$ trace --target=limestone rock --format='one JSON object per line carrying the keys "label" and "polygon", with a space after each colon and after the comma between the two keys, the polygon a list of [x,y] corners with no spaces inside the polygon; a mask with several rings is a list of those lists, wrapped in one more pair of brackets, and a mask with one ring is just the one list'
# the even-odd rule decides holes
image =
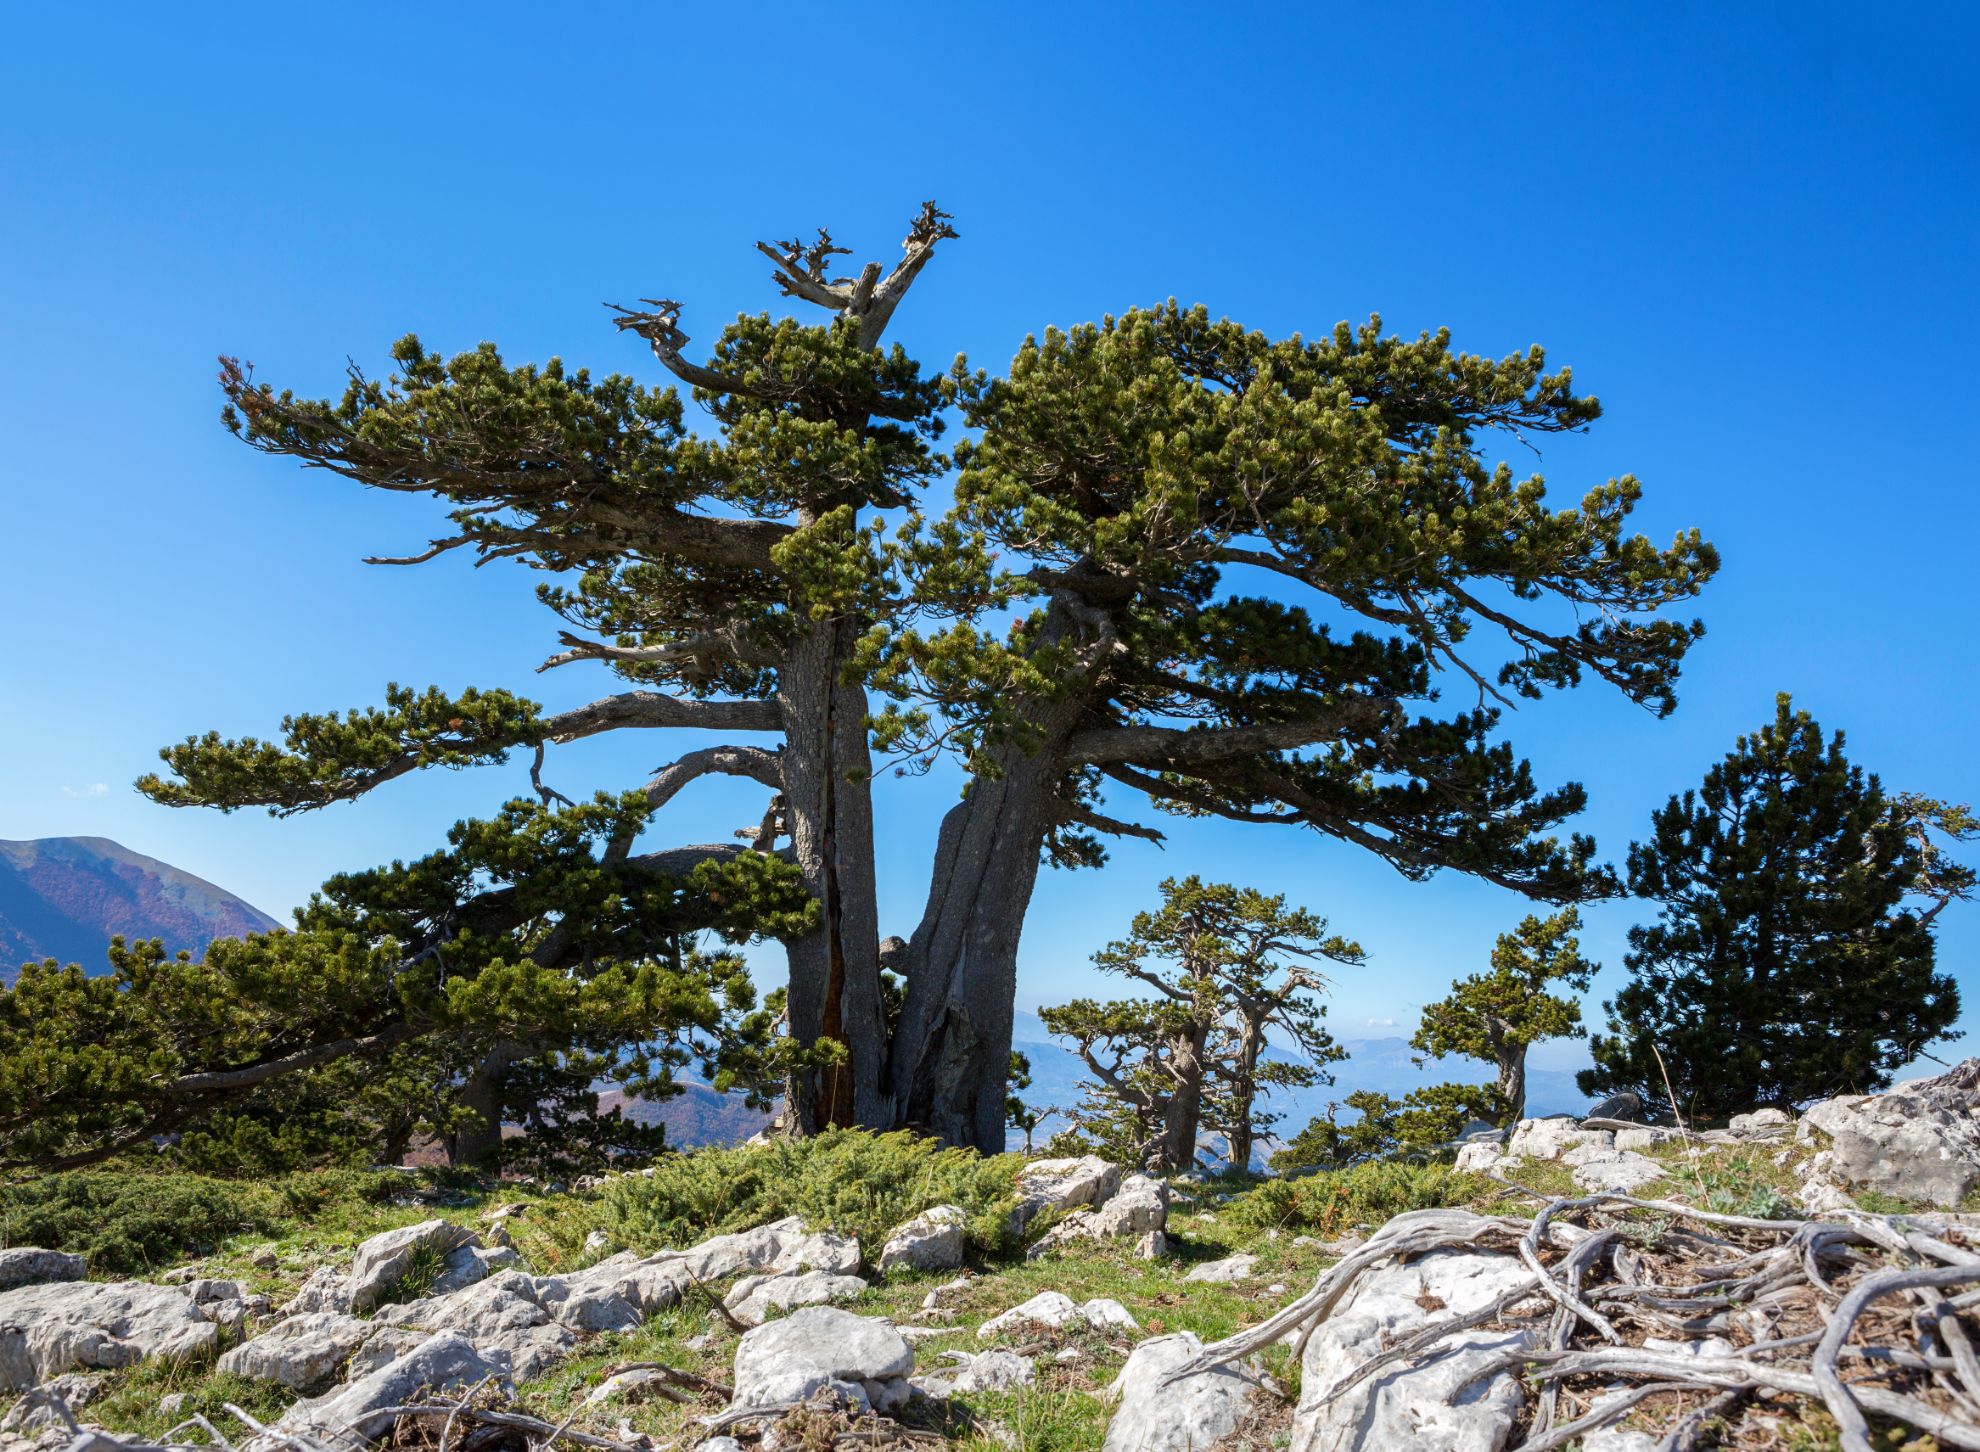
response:
{"label": "limestone rock", "polygon": [[1572,1178],[1577,1186],[1590,1192],[1615,1191],[1627,1194],[1635,1194],[1665,1177],[1665,1170],[1659,1163],[1635,1152],[1610,1150],[1588,1147],[1590,1151],[1577,1161]]}
{"label": "limestone rock", "polygon": [[1161,1181],[1142,1174],[1132,1174],[1125,1177],[1116,1191],[1103,1202],[1093,1216],[1091,1232],[1096,1238],[1138,1239],[1150,1232],[1162,1230],[1166,1225],[1168,1201],[1167,1188]]}
{"label": "limestone rock", "polygon": [[1865,1189],[1946,1208],[1954,1207],[1980,1180],[1980,1059],[1968,1059],[1939,1076],[1899,1083],[1883,1094],[1869,1097],[1846,1096],[1817,1103],[1804,1112],[1803,1122],[1829,1135],[1832,1142],[1822,1167],[1828,1177],[1846,1188]]}
{"label": "limestone rock", "polygon": [[[1074,1241],[1130,1238],[1141,1240],[1164,1234],[1168,1208],[1167,1187],[1160,1182],[1142,1174],[1128,1175],[1118,1190],[1096,1209],[1075,1208],[1027,1250],[1027,1259],[1039,1259]],[[1161,1253],[1160,1249],[1142,1258],[1153,1258]]]}
{"label": "limestone rock", "polygon": [[1225,1284],[1241,1280],[1251,1275],[1258,1261],[1258,1256],[1247,1253],[1239,1253],[1223,1259],[1198,1265],[1190,1270],[1184,1278],[1186,1282]]}
{"label": "limestone rock", "polygon": [[723,1304],[737,1319],[750,1326],[759,1325],[768,1318],[769,1311],[855,1300],[868,1289],[868,1283],[856,1276],[836,1275],[820,1271],[794,1271],[769,1275],[749,1276],[738,1281]]}
{"label": "limestone rock", "polygon": [[57,1398],[73,1412],[82,1410],[107,1389],[110,1379],[105,1373],[70,1372],[56,1376],[38,1389],[46,1395],[24,1395],[0,1420],[0,1434],[17,1434],[55,1425],[60,1419],[49,1402],[49,1396]]}
{"label": "limestone rock", "polygon": [[1093,1299],[1080,1306],[1061,1292],[1046,1291],[984,1323],[977,1331],[979,1338],[987,1339],[1000,1333],[1020,1331],[1028,1327],[1056,1329],[1072,1325],[1084,1325],[1099,1329],[1115,1328],[1138,1329],[1138,1324],[1119,1302],[1108,1299]]}
{"label": "limestone rock", "polygon": [[282,1309],[286,1315],[312,1312],[336,1312],[349,1313],[353,1308],[353,1298],[348,1280],[344,1274],[329,1266],[319,1266],[306,1277],[294,1296]]}
{"label": "limestone rock", "polygon": [[351,1355],[346,1368],[346,1379],[354,1381],[385,1367],[414,1350],[425,1342],[431,1333],[412,1327],[381,1325],[373,1321],[368,1339]]}
{"label": "limestone rock", "polygon": [[1676,1129],[1654,1126],[1643,1126],[1638,1128],[1616,1131],[1614,1135],[1614,1146],[1618,1151],[1643,1152],[1682,1138]]}
{"label": "limestone rock", "polygon": [[835,1392],[859,1409],[887,1410],[902,1404],[910,1394],[908,1379],[914,1367],[914,1352],[891,1325],[883,1320],[862,1318],[830,1306],[811,1306],[747,1332],[737,1347],[734,1366],[734,1406],[760,1406],[803,1401],[821,1390]]}
{"label": "limestone rock", "polygon": [[438,1218],[384,1232],[361,1242],[346,1277],[352,1309],[361,1312],[371,1309],[404,1276],[420,1252],[429,1250],[449,1258],[441,1279],[454,1272],[465,1274],[472,1257],[457,1263],[452,1254],[468,1244],[479,1244],[468,1231]]}
{"label": "limestone rock", "polygon": [[1128,1310],[1119,1301],[1108,1298],[1094,1298],[1079,1306],[1080,1316],[1095,1329],[1139,1330],[1139,1324]]}
{"label": "limestone rock", "polygon": [[858,1271],[861,1259],[857,1239],[829,1232],[809,1233],[799,1217],[791,1217],[756,1229],[715,1237],[684,1252],[665,1252],[649,1261],[677,1260],[703,1282],[726,1278],[747,1270],[780,1270],[811,1269],[849,1275]]}
{"label": "limestone rock", "polygon": [[62,1373],[79,1369],[111,1369],[155,1357],[192,1361],[208,1360],[217,1352],[221,1329],[183,1289],[142,1282],[67,1282],[36,1283],[0,1292],[0,1390],[25,1390]]}
{"label": "limestone rock", "polygon": [[441,1332],[426,1339],[414,1349],[381,1368],[337,1388],[322,1397],[298,1402],[276,1423],[276,1431],[313,1438],[328,1444],[346,1445],[352,1436],[361,1441],[374,1441],[392,1428],[394,1420],[378,1415],[381,1410],[412,1401],[425,1393],[463,1390],[489,1378],[503,1379],[506,1368],[480,1354],[470,1343],[456,1335]]}
{"label": "limestone rock", "polygon": [[1748,1141],[1754,1140],[1769,1141],[1785,1138],[1793,1131],[1794,1118],[1778,1108],[1763,1108],[1749,1113],[1732,1116],[1727,1129],[1738,1139]]}
{"label": "limestone rock", "polygon": [[979,1338],[987,1339],[1002,1332],[1018,1330],[1028,1326],[1058,1328],[1081,1319],[1078,1305],[1062,1293],[1047,1290],[985,1322],[978,1330]]}
{"label": "limestone rock", "polygon": [[978,1353],[950,1350],[940,1354],[953,1364],[912,1380],[915,1387],[927,1396],[945,1397],[960,1393],[1000,1391],[1031,1385],[1035,1378],[1035,1365],[1031,1360],[1009,1351],[995,1349]]}
{"label": "limestone rock", "polygon": [[1402,1265],[1392,1264],[1366,1274],[1310,1337],[1303,1361],[1302,1400],[1295,1417],[1291,1452],[1376,1452],[1380,1449],[1408,1448],[1415,1452],[1499,1452],[1525,1395],[1516,1376],[1502,1372],[1458,1394],[1457,1389],[1495,1350],[1530,1344],[1527,1332],[1474,1331],[1453,1339],[1453,1352],[1406,1371],[1390,1371],[1364,1382],[1323,1408],[1316,1404],[1327,1391],[1377,1349],[1393,1344],[1433,1319],[1465,1314],[1487,1305],[1528,1278],[1528,1272],[1514,1255],[1438,1251]]}
{"label": "limestone rock", "polygon": [[1258,1390],[1258,1382],[1231,1366],[1219,1367],[1167,1384],[1168,1374],[1198,1353],[1202,1346],[1195,1334],[1187,1332],[1147,1340],[1135,1349],[1108,1392],[1119,1404],[1109,1424],[1102,1452],[1198,1452],[1237,1430]]}
{"label": "limestone rock", "polygon": [[[533,1378],[570,1353],[577,1341],[571,1330],[554,1318],[533,1277],[517,1272],[504,1272],[449,1295],[383,1307],[373,1323],[432,1333],[445,1333],[470,1343],[479,1355],[519,1379]],[[635,1314],[627,1326],[610,1329],[628,1329],[639,1322]]]}
{"label": "limestone rock", "polygon": [[372,1323],[336,1312],[312,1312],[290,1317],[221,1355],[218,1369],[252,1379],[275,1382],[299,1392],[312,1393],[337,1380],[346,1361],[373,1333]]}
{"label": "limestone rock", "polygon": [[1458,1172],[1475,1173],[1492,1173],[1499,1170],[1507,1157],[1503,1146],[1496,1141],[1483,1140],[1464,1144],[1456,1153],[1454,1167]]}
{"label": "limestone rock", "polygon": [[967,1216],[961,1208],[953,1205],[939,1205],[928,1210],[893,1229],[880,1254],[876,1267],[883,1273],[896,1269],[931,1270],[956,1269],[962,1264]]}
{"label": "limestone rock", "polygon": [[83,1255],[29,1247],[18,1247],[0,1250],[0,1292],[27,1285],[82,1280],[86,1271],[86,1261]]}
{"label": "limestone rock", "polygon": [[1605,1130],[1583,1130],[1573,1118],[1558,1116],[1523,1120],[1515,1127],[1505,1146],[1505,1153],[1510,1158],[1551,1160],[1560,1158],[1570,1149],[1584,1145],[1613,1146],[1613,1132]]}
{"label": "limestone rock", "polygon": [[1015,1217],[1019,1229],[1044,1211],[1069,1209],[1077,1206],[1102,1204],[1116,1192],[1121,1182],[1121,1169],[1094,1156],[1030,1161],[1019,1170],[1017,1184],[1019,1204]]}

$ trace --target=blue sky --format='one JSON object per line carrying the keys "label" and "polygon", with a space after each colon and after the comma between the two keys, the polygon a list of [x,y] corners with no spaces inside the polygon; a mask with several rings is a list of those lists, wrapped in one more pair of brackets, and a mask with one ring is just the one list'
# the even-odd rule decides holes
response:
{"label": "blue sky", "polygon": [[[1001,366],[1027,332],[1173,296],[1277,334],[1379,313],[1400,332],[1448,324],[1463,347],[1498,355],[1541,341],[1609,411],[1588,437],[1549,442],[1539,466],[1563,498],[1621,471],[1646,481],[1642,526],[1657,539],[1698,524],[1725,555],[1675,717],[1660,722],[1590,687],[1518,712],[1509,729],[1542,778],[1589,785],[1588,829],[1612,858],[1789,688],[1893,786],[1979,798],[1974,651],[1976,221],[1980,118],[1969,71],[1980,33],[1972,7],[1698,6],[362,6],[12,7],[0,35],[0,381],[8,626],[0,670],[0,838],[97,833],[174,862],[281,914],[329,872],[428,850],[454,819],[498,804],[520,773],[439,774],[303,820],[164,810],[130,791],[161,745],[202,729],[268,733],[285,711],[370,704],[386,682],[511,685],[559,707],[598,693],[603,677],[530,674],[555,639],[523,573],[450,559],[417,571],[366,568],[362,555],[419,547],[436,511],[252,455],[218,427],[214,355],[238,352],[277,383],[325,393],[409,329],[448,351],[492,338],[509,353],[655,377],[657,365],[609,328],[600,301],[674,295],[703,343],[735,312],[779,306],[751,240],[824,224],[866,256],[890,256],[916,203],[938,197],[962,232],[923,277],[893,331],[924,360]],[[1048,874],[1026,931],[1020,999],[1028,1006],[1093,988],[1084,961],[1171,872],[1203,871],[1285,891],[1363,941],[1373,965],[1338,982],[1334,1023],[1352,1037],[1400,1029],[1525,909],[1510,893],[1449,875],[1415,887],[1353,849],[1312,836],[1229,824],[1180,824],[1166,851],[1128,842],[1103,874]],[[943,777],[884,789],[882,888],[891,931],[918,911],[934,818],[955,788]],[[632,784],[671,747],[587,742],[553,762],[565,791]],[[757,815],[749,792],[711,781],[668,809],[678,840],[712,840]],[[1980,907],[1947,913],[1941,954],[1980,1009]],[[1615,982],[1633,903],[1593,910],[1586,944]]]}

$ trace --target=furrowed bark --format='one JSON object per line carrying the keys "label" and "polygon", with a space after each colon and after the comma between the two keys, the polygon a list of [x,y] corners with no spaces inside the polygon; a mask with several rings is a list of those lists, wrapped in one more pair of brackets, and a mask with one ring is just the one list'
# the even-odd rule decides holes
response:
{"label": "furrowed bark", "polygon": [[460,1106],[473,1114],[474,1121],[455,1130],[448,1138],[446,1148],[450,1166],[458,1168],[486,1168],[501,1143],[508,1070],[525,1055],[519,1046],[503,1043],[492,1048],[462,1082],[457,1095]]}
{"label": "furrowed bark", "polygon": [[951,1143],[999,1154],[1005,1145],[1005,1104],[1014,1011],[1017,951],[1044,841],[1057,813],[1056,790],[1063,774],[1063,725],[1033,754],[1013,748],[1001,753],[1001,776],[979,776],[943,822],[926,910],[906,953],[907,998],[895,1036],[891,1083],[899,1122],[925,1130]]}
{"label": "furrowed bark", "polygon": [[862,686],[843,682],[840,669],[856,633],[850,622],[823,622],[810,627],[778,670],[787,738],[783,759],[784,805],[795,863],[820,907],[819,928],[789,945],[789,1029],[795,1041],[806,1048],[825,1038],[844,1049],[843,1065],[795,1072],[788,1087],[793,1127],[806,1134],[839,1124],[887,1125],[892,1119],[885,1093],[886,1033],[880,989],[866,698]]}

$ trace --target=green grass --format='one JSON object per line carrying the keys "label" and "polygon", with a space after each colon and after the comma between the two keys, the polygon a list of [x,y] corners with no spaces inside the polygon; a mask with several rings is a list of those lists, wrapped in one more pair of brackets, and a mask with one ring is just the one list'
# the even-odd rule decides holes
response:
{"label": "green grass", "polygon": [[[493,1205],[520,1201],[525,1212],[504,1221],[529,1269],[541,1275],[571,1270],[596,1258],[580,1248],[589,1229],[607,1226],[617,1247],[647,1252],[791,1215],[857,1235],[871,1257],[891,1226],[934,1203],[958,1202],[972,1215],[969,1283],[941,1300],[947,1319],[923,1317],[922,1297],[952,1275],[907,1273],[877,1282],[847,1309],[910,1326],[948,1326],[948,1334],[915,1343],[921,1370],[938,1368],[944,1348],[1036,1347],[1037,1382],[1019,1391],[957,1397],[988,1431],[957,1431],[954,1444],[974,1452],[1070,1452],[1100,1445],[1109,1413],[1102,1397],[1132,1345],[1144,1337],[1188,1330],[1211,1342],[1264,1319],[1311,1285],[1332,1260],[1294,1239],[1362,1233],[1402,1211],[1446,1204],[1526,1214],[1533,1206],[1503,1185],[1435,1163],[1372,1164],[1291,1181],[1228,1176],[1186,1188],[1199,1203],[1172,1207],[1169,1257],[1144,1263],[1126,1245],[1077,1243],[1041,1261],[1025,1262],[999,1236],[1011,1202],[1016,1159],[963,1156],[899,1136],[838,1135],[798,1145],[670,1156],[652,1177],[626,1177],[599,1194],[543,1195],[501,1185],[461,1205],[439,1208],[410,1199],[428,1181],[414,1177],[318,1176],[251,1186],[184,1176],[126,1175],[127,1186],[101,1203],[133,1207],[149,1195],[165,1206],[216,1204],[211,1223],[176,1238],[194,1245],[205,1273],[233,1278],[282,1302],[316,1264],[343,1264],[360,1240],[383,1229],[437,1216],[481,1230]],[[551,1372],[519,1388],[519,1400],[535,1414],[560,1423],[616,1364],[656,1360],[722,1383],[730,1379],[737,1336],[693,1297],[624,1335],[591,1337]],[[276,1416],[291,1398],[281,1390],[214,1374],[210,1368],[145,1364],[117,1371],[89,1414],[109,1426],[154,1437],[195,1410],[234,1431],[220,1404],[232,1401],[257,1417]],[[1694,1162],[1675,1145],[1656,1151],[1673,1176],[1652,1193],[1718,1204],[1756,1213],[1794,1185],[1792,1169],[1772,1165],[1773,1145],[1748,1151],[1718,1146]],[[1035,1330],[985,1343],[974,1332],[984,1321],[1044,1291],[1121,1301],[1141,1323],[1139,1334]],[[612,1435],[620,1421],[663,1442],[681,1442],[707,1407],[618,1400],[582,1413],[572,1425]],[[1254,1275],[1236,1284],[1187,1283],[1190,1267],[1241,1251],[1260,1257]],[[1510,1177],[1541,1195],[1574,1194],[1570,1166],[1532,1161]],[[1300,1371],[1277,1346],[1264,1355],[1269,1371],[1296,1396]],[[437,1255],[398,1288],[402,1299],[421,1294],[439,1268]],[[28,1198],[41,1207],[94,1204],[73,1189]],[[1818,1448],[1826,1429],[1818,1414],[1793,1429]],[[158,1413],[157,1400],[176,1390],[189,1395],[178,1414]],[[1656,1235],[1657,1216],[1630,1217],[1638,1234]],[[148,1247],[146,1269],[157,1271],[174,1255]],[[79,1216],[65,1233],[87,1240],[92,1232]],[[274,1251],[273,1267],[252,1266],[250,1254]],[[1078,1359],[1060,1364],[1054,1354],[1070,1346]]]}

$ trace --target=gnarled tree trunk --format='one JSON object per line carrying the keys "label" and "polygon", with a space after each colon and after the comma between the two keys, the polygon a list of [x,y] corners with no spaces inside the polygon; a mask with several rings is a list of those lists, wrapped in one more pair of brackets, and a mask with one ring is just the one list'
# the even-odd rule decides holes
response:
{"label": "gnarled tree trunk", "polygon": [[844,682],[841,668],[856,634],[851,621],[813,624],[781,665],[779,698],[787,725],[782,774],[785,818],[796,864],[821,911],[817,929],[789,945],[789,1032],[801,1046],[831,1040],[844,1051],[842,1064],[793,1074],[789,1087],[791,1127],[806,1134],[834,1125],[888,1125],[893,1118],[886,1094],[886,1030],[880,987],[866,696],[862,687]]}

